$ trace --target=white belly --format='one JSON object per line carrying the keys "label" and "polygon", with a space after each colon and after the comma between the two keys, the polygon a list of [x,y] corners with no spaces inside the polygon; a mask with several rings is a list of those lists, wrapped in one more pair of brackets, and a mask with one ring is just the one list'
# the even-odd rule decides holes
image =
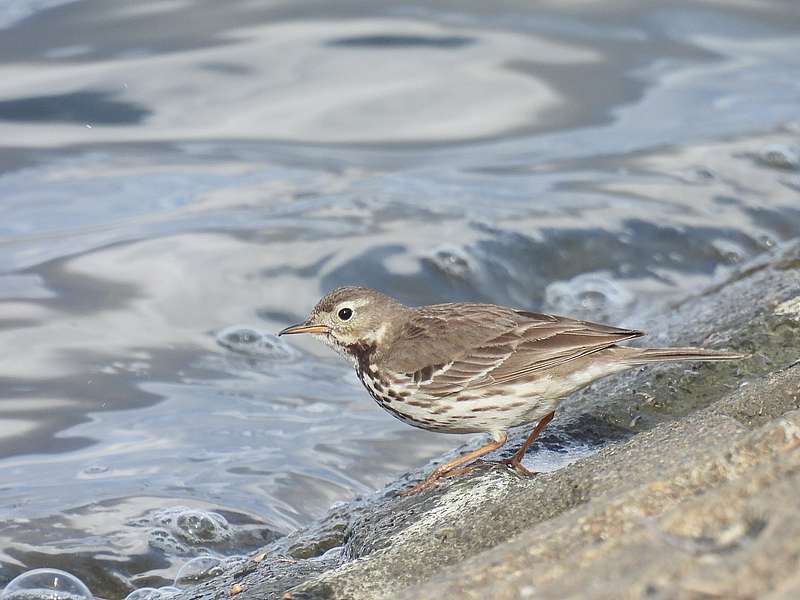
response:
{"label": "white belly", "polygon": [[388,397],[385,392],[376,391],[371,380],[366,377],[362,381],[380,406],[397,418],[411,425],[430,430],[451,433],[499,432],[518,426],[535,423],[554,410],[563,399],[575,391],[602,377],[629,369],[628,365],[597,363],[582,370],[561,375],[540,377],[532,381],[492,385],[468,389],[458,394],[457,399],[453,397],[440,398],[430,397],[418,392],[406,398],[396,399]]}

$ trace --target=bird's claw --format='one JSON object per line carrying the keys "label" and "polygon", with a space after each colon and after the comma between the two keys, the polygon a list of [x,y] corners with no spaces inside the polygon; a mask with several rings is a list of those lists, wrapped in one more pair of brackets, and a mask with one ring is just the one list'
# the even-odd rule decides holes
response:
{"label": "bird's claw", "polygon": [[458,477],[466,474],[475,469],[477,465],[484,461],[476,461],[471,464],[450,470],[441,472],[435,472],[424,480],[411,488],[401,491],[398,495],[405,497],[411,496],[428,489],[434,487],[437,482],[441,479]]}
{"label": "bird's claw", "polygon": [[403,497],[407,497],[412,496],[434,486],[435,480],[429,482],[427,479],[410,488],[403,490],[399,492],[399,496]]}
{"label": "bird's claw", "polygon": [[500,465],[514,472],[523,477],[533,477],[540,473],[536,471],[531,471],[524,467],[519,460],[516,460],[513,458],[496,461],[477,460],[466,466],[442,473],[436,473],[414,486],[405,490],[400,491],[399,495],[403,497],[410,497],[435,486],[440,479],[457,477],[467,474],[476,468],[479,464]]}
{"label": "bird's claw", "polygon": [[520,461],[512,457],[513,458],[498,461],[495,463],[503,466],[510,470],[512,470],[521,476],[526,477],[532,477],[539,474],[539,472],[531,471],[522,465]]}

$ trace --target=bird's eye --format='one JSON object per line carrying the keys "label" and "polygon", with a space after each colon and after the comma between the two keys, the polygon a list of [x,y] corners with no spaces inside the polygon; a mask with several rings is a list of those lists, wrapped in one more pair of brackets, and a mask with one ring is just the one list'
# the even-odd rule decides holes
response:
{"label": "bird's eye", "polygon": [[351,318],[353,312],[352,309],[348,308],[343,308],[338,311],[338,317],[342,320],[347,320]]}

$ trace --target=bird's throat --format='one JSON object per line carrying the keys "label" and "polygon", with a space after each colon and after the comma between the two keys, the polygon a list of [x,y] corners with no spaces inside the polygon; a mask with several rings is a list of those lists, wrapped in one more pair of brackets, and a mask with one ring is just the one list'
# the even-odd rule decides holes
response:
{"label": "bird's throat", "polygon": [[345,351],[353,361],[358,369],[362,372],[368,372],[370,363],[371,363],[377,348],[377,345],[373,342],[358,342],[344,346]]}

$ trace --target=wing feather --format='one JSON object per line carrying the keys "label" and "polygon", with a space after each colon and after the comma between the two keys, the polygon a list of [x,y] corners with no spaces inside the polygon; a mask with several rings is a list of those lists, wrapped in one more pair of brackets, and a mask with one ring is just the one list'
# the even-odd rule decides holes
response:
{"label": "wing feather", "polygon": [[[407,325],[412,336],[398,340],[396,352],[386,360],[393,371],[403,373],[418,384],[418,392],[432,398],[440,398],[495,384],[513,383],[627,340],[642,336],[642,332],[546,314],[517,311],[491,305],[468,305],[450,304],[419,309],[427,312]],[[405,339],[414,339],[413,345],[404,345]],[[423,371],[425,376],[421,378],[418,373]]]}

